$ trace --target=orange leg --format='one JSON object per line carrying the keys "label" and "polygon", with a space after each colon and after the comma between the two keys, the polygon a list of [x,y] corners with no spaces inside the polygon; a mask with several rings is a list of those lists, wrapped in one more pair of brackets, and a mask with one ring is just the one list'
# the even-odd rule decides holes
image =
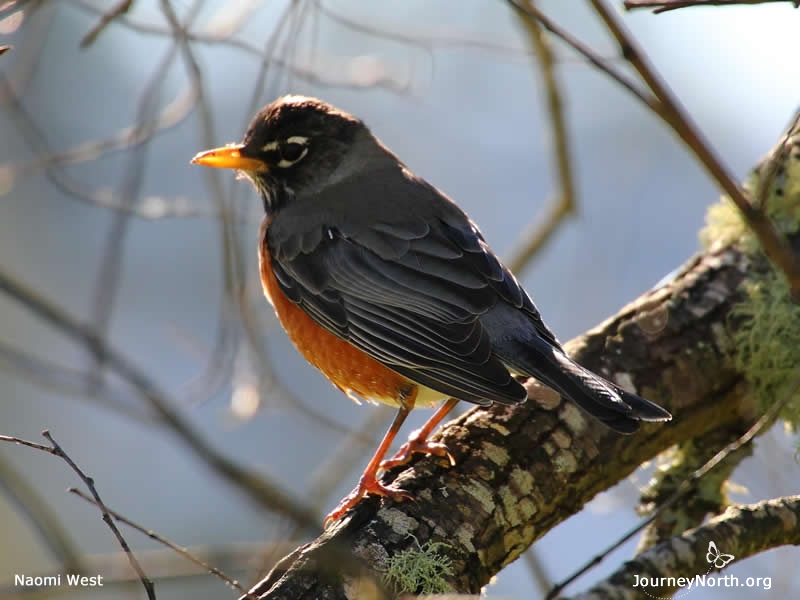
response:
{"label": "orange leg", "polygon": [[377,475],[381,462],[414,404],[412,399],[409,403],[408,399],[402,403],[391,425],[372,458],[363,472],[355,489],[343,499],[337,507],[325,518],[323,526],[325,529],[352,508],[365,496],[370,493],[378,495],[391,497],[395,499],[412,498],[409,494],[383,485],[377,479]]}
{"label": "orange leg", "polygon": [[393,457],[380,463],[379,468],[385,470],[408,463],[414,454],[421,453],[449,459],[451,467],[455,465],[455,461],[445,445],[440,443],[429,442],[427,439],[440,422],[448,415],[458,402],[458,399],[450,398],[442,404],[422,427],[412,432],[408,440]]}

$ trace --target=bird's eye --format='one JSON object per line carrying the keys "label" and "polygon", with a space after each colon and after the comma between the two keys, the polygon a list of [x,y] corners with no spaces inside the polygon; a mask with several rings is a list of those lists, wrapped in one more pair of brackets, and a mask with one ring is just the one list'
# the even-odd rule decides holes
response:
{"label": "bird's eye", "polygon": [[292,163],[298,161],[306,150],[304,145],[297,143],[283,143],[280,147],[280,155],[282,160]]}
{"label": "bird's eye", "polygon": [[307,138],[299,136],[293,136],[281,142],[278,147],[280,155],[280,160],[277,166],[283,168],[290,167],[302,159],[308,153]]}

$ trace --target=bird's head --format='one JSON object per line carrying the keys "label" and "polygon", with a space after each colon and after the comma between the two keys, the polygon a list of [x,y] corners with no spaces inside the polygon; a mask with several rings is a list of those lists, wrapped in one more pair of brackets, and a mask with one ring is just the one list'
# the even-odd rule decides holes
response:
{"label": "bird's head", "polygon": [[374,144],[367,128],[360,120],[318,99],[301,96],[284,96],[263,108],[252,120],[242,143],[229,145],[199,153],[192,159],[192,163],[211,167],[236,169],[251,181],[262,197],[267,212],[275,212],[294,197],[312,194],[318,189],[341,176],[342,169],[355,168],[358,161],[353,160],[362,144]]}

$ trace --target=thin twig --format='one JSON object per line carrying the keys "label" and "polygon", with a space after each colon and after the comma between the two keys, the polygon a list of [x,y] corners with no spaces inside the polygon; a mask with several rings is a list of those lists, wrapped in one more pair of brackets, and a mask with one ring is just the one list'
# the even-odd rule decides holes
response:
{"label": "thin twig", "polygon": [[6,442],[27,447],[51,454],[55,456],[59,456],[57,452],[52,447],[37,443],[13,436],[11,436],[0,434],[0,442]]}
{"label": "thin twig", "polygon": [[94,42],[102,31],[114,20],[121,15],[127,13],[133,4],[133,0],[121,0],[117,5],[113,7],[107,12],[103,14],[98,22],[82,39],[80,43],[80,48],[86,48]]}
{"label": "thin twig", "polygon": [[606,74],[629,92],[635,98],[639,100],[657,114],[661,114],[663,108],[658,99],[641,89],[609,61],[558,25],[533,4],[525,6],[521,5],[519,0],[507,0],[514,10],[526,13],[537,20],[545,28],[582,56],[590,63]]}
{"label": "thin twig", "polygon": [[101,509],[102,519],[109,527],[123,550],[127,556],[131,565],[138,575],[145,589],[150,600],[156,600],[155,591],[153,583],[144,572],[121,533],[114,523],[107,508],[100,497],[92,478],[86,475],[60,446],[54,439],[48,430],[44,430],[42,434],[51,444],[57,456],[63,459],[81,479],[89,490],[97,507]]}
{"label": "thin twig", "polygon": [[653,13],[658,14],[671,11],[682,8],[693,7],[729,6],[742,5],[754,5],[772,3],[790,3],[797,9],[800,5],[800,0],[663,0],[659,1],[649,0],[625,0],[624,7],[628,10],[650,8],[654,8]]}
{"label": "thin twig", "polygon": [[[102,508],[106,511],[118,521],[123,523],[165,546],[177,553],[191,562],[199,566],[207,572],[217,577],[247,597],[255,600],[240,583],[217,568],[199,558],[183,547],[153,531],[144,527],[122,515],[116,511],[104,506]],[[90,503],[99,506],[96,500],[90,497],[80,490],[75,488],[69,488],[68,491]]]}
{"label": "thin twig", "polygon": [[114,523],[95,486],[93,479],[85,474],[54,439],[48,430],[44,430],[42,434],[50,443],[51,447],[10,436],[0,435],[0,441],[10,442],[42,451],[60,458],[65,461],[84,483],[90,491],[95,503],[101,510],[103,520],[113,533],[143,585],[150,600],[156,599],[153,583],[144,572],[121,533]]}

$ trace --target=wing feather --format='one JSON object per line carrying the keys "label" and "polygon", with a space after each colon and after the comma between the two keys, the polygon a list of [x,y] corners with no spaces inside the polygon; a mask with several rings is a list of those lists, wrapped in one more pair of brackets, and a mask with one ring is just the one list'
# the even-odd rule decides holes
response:
{"label": "wing feather", "polygon": [[[392,185],[377,185],[381,177],[342,182],[318,193],[312,198],[297,199],[275,215],[265,239],[278,283],[288,298],[305,310],[314,321],[395,371],[444,394],[480,404],[523,402],[527,393],[493,352],[491,340],[480,319],[500,301],[521,308],[544,338],[558,344],[541,321],[538,311],[515,279],[489,249],[476,227],[461,210],[434,188],[396,165],[383,178],[396,178]],[[397,196],[383,199],[396,209],[390,221],[370,213],[369,199],[388,192]],[[348,195],[348,216],[331,209],[340,195]]]}

